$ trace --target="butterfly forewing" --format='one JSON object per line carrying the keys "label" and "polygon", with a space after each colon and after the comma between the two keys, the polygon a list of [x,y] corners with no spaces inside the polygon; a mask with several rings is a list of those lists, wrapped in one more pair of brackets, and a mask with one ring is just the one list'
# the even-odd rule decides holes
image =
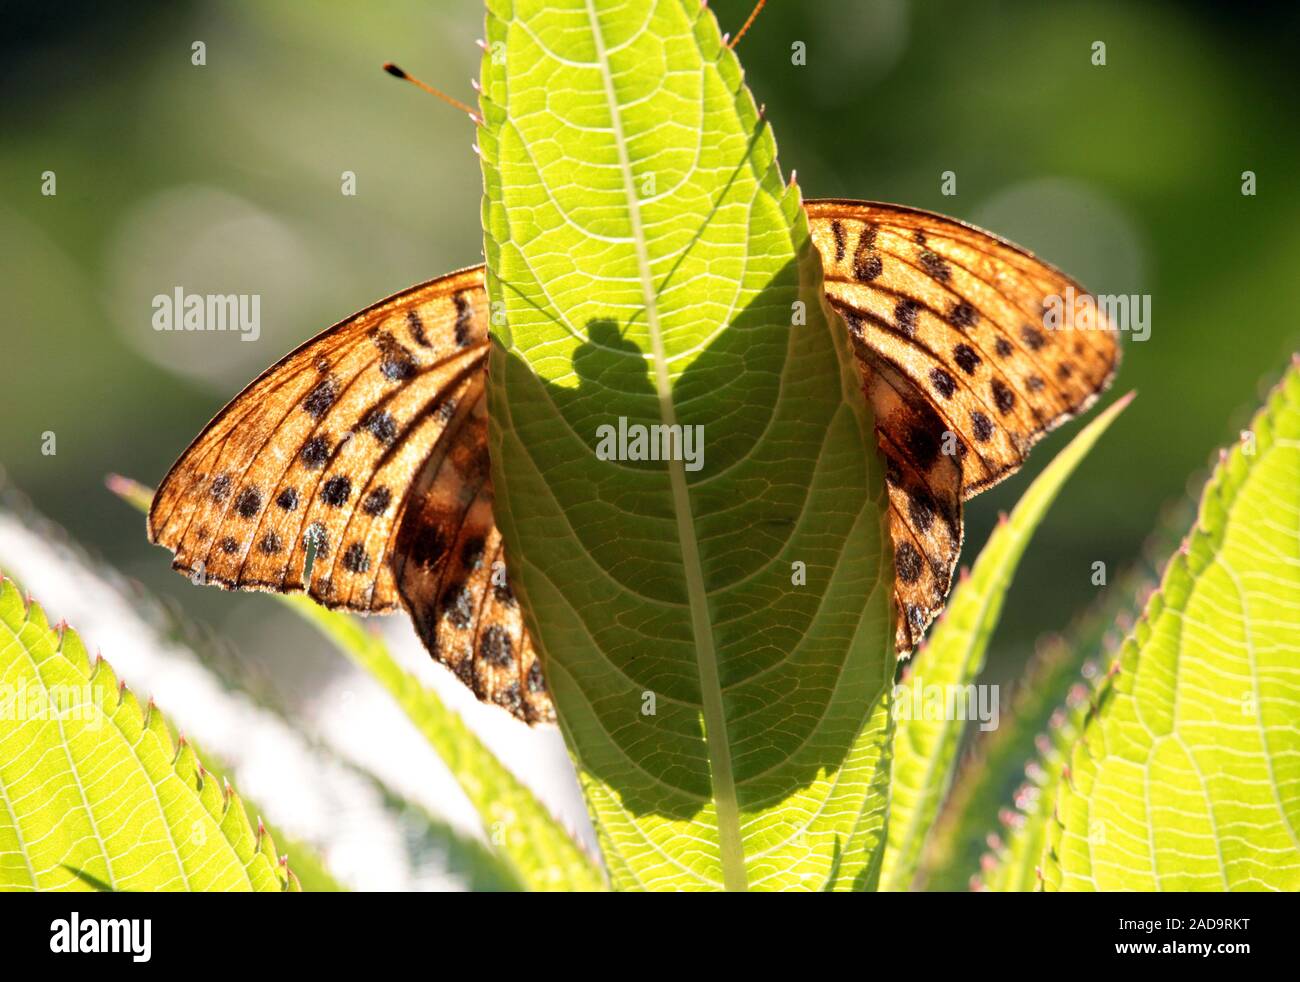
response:
{"label": "butterfly forewing", "polygon": [[1015,471],[1034,442],[1065,419],[1089,406],[1112,377],[1120,354],[1115,333],[1088,315],[1074,319],[1071,308],[1057,330],[1044,329],[1043,305],[1058,297],[1082,295],[1084,290],[1056,269],[990,234],[939,215],[893,206],[858,202],[816,201],[807,203],[813,239],[822,256],[827,297],[848,322],[862,357],[872,363],[888,362],[923,393],[960,443],[954,451],[962,457],[963,496],[967,498]]}
{"label": "butterfly forewing", "polygon": [[[409,290],[370,308],[318,336],[267,371],[226,407],[194,442],[161,484],[149,516],[150,539],[175,550],[174,567],[227,587],[307,592],[321,603],[368,612],[390,611],[397,603],[395,580],[387,562],[410,480],[440,436],[444,424],[432,409],[480,369],[486,350],[486,331],[457,345],[454,331],[438,331],[434,342],[423,329],[424,321],[457,320],[457,296],[470,303],[481,296],[481,275],[459,274]],[[304,579],[308,549],[314,553],[309,582]]]}

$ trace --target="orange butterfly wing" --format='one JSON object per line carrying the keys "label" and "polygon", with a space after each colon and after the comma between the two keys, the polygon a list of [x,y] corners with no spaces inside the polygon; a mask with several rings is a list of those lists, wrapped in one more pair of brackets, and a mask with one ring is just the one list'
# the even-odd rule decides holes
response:
{"label": "orange butterfly wing", "polygon": [[[502,539],[494,523],[487,434],[486,361],[475,376],[453,422],[458,434],[456,441],[434,455],[414,482],[393,560],[402,599],[427,650],[461,679],[482,700],[499,705],[529,723],[555,720],[554,711],[537,654],[524,627],[523,616],[507,577]],[[487,303],[484,292],[477,301]]]}
{"label": "orange butterfly wing", "polygon": [[[500,562],[500,541],[491,522],[491,488],[487,473],[485,378],[488,332],[482,267],[476,267],[420,285],[373,305],[310,340],[264,373],[219,412],[176,463],[158,488],[148,519],[149,538],[174,551],[173,568],[225,588],[307,593],[323,605],[367,613],[386,613],[401,604],[410,611],[428,648],[481,695],[528,719],[551,718],[549,698],[504,574],[481,590],[465,569],[477,540],[486,559]],[[448,616],[432,616],[454,591],[457,599]],[[477,592],[472,602],[459,599],[462,588]]]}
{"label": "orange butterfly wing", "polygon": [[828,199],[806,203],[813,241],[822,258],[826,296],[848,324],[886,459],[896,563],[897,646],[900,653],[912,649],[943,603],[962,542],[961,503],[1019,469],[1030,447],[1055,426],[1087,408],[1111,381],[1120,356],[1116,333],[1085,313],[1050,332],[1043,328],[1044,302],[1051,298],[1086,292],[1062,273],[1015,246],[977,228],[940,215],[900,206]]}

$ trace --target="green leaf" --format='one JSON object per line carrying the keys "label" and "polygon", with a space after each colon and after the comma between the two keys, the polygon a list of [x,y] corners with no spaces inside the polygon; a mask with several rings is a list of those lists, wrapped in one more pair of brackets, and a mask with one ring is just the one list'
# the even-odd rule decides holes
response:
{"label": "green leaf", "polygon": [[534,795],[500,762],[454,712],[448,709],[435,694],[395,662],[380,637],[364,629],[353,617],[325,609],[302,595],[279,598],[314,625],[356,664],[380,683],[391,695],[446,764],[480,815],[491,842],[526,889],[540,891],[570,890],[589,891],[604,889],[603,875]]}
{"label": "green leaf", "polygon": [[1074,437],[1032,483],[1007,520],[997,527],[977,559],[971,573],[955,588],[942,619],[936,624],[923,648],[918,651],[897,693],[902,699],[894,746],[894,759],[890,795],[890,820],[880,888],[905,891],[911,886],[927,838],[950,783],[965,720],[927,717],[932,714],[910,712],[913,691],[954,692],[971,685],[982,669],[990,637],[1000,615],[1004,597],[1027,543],[1064,483],[1114,419],[1132,399],[1132,393],[1114,403]]}
{"label": "green leaf", "polygon": [[1296,722],[1300,691],[1300,443],[1300,365],[1294,365],[1247,431],[1254,436],[1224,456],[1205,488],[1194,527],[1127,640],[1070,755],[1068,779],[1062,781],[1043,865],[1045,887],[1055,890],[1211,890],[1300,888],[1300,732]]}
{"label": "green leaf", "polygon": [[952,891],[975,885],[988,890],[1037,890],[1040,886],[1039,868],[1046,828],[1056,797],[1055,783],[1072,742],[1079,732],[1102,666],[1111,662],[1147,596],[1155,589],[1159,572],[1188,524],[1193,502],[1187,500],[1167,509],[1135,564],[1119,574],[1094,603],[1061,634],[1048,636],[1040,645],[1014,693],[1011,711],[1003,710],[998,729],[974,735],[970,752],[966,753],[923,857],[921,878],[927,890]]}
{"label": "green leaf", "polygon": [[167,723],[156,706],[141,707],[131,692],[119,683],[105,660],[91,660],[75,631],[51,629],[40,606],[25,604],[13,582],[0,580],[0,890],[298,890],[298,880],[278,858],[270,833],[252,827],[237,795],[203,767],[193,749],[183,741],[174,745]]}
{"label": "green leaf", "polygon": [[[245,814],[259,815],[258,822],[275,844],[275,851],[292,872],[302,892],[348,892],[348,888],[335,879],[316,850],[306,843],[296,840],[262,817],[264,813],[255,800],[243,797]],[[187,737],[186,741],[194,753],[201,767],[210,773],[230,773],[232,769],[225,765],[221,760]]]}
{"label": "green leaf", "polygon": [[[485,249],[494,334],[489,393],[495,512],[532,637],[542,651],[548,680],[615,886],[634,889],[869,888],[879,868],[890,721],[883,702],[892,678],[891,563],[884,523],[884,491],[872,424],[842,324],[822,309],[820,272],[796,188],[781,179],[772,138],[708,9],[696,0],[517,2],[490,0],[482,80]],[[703,459],[640,460],[634,444],[604,460],[622,419],[629,426],[703,428]]]}

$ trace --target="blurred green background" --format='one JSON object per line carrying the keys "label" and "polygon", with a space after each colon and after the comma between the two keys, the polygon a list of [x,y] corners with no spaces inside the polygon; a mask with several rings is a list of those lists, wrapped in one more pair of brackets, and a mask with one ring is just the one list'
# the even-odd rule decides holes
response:
{"label": "blurred green background", "polygon": [[[102,487],[111,470],[154,484],[210,416],[251,378],[303,340],[365,304],[430,276],[481,261],[480,177],[471,122],[454,110],[379,72],[387,58],[470,102],[483,14],[475,0],[394,0],[382,4],[274,2],[11,3],[4,12],[0,162],[3,319],[1,460],[10,480],[80,541],[258,655],[283,657],[297,628],[271,605],[189,586],[145,540],[142,520]],[[807,196],[871,198],[939,210],[984,226],[1035,250],[1098,292],[1152,295],[1152,338],[1127,347],[1112,397],[1136,387],[1139,397],[1081,468],[1029,548],[991,654],[997,675],[1015,675],[1038,633],[1060,626],[1095,595],[1090,564],[1105,561],[1112,577],[1135,555],[1164,503],[1179,496],[1219,446],[1232,439],[1297,344],[1290,296],[1300,264],[1300,189],[1297,185],[1297,7],[1208,3],[773,0],[738,49],[757,100],[766,103],[785,169],[795,168]],[[181,285],[191,292],[261,294],[262,336],[159,334],[150,329],[151,298]],[[971,504],[963,563],[971,562],[1001,509],[1009,509],[1035,473],[1078,427],[1072,423],[1040,446],[1024,472]],[[724,30],[744,22],[751,0],[714,0]],[[1258,195],[1241,195],[1242,173],[1257,173]],[[57,195],[41,195],[42,172],[56,172]],[[356,173],[357,195],[340,194],[342,172]],[[956,173],[957,195],[940,194],[942,172]],[[193,42],[206,44],[206,66],[191,65]],[[1093,42],[1106,43],[1106,66],[1092,65]],[[57,455],[41,455],[44,432],[56,434]],[[806,45],[806,65],[791,64],[794,42]]]}

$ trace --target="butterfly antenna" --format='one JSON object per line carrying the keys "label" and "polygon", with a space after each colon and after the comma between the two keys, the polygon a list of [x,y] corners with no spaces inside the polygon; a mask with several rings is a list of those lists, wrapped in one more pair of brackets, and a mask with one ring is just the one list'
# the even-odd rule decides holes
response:
{"label": "butterfly antenna", "polygon": [[382,67],[385,72],[397,78],[407,81],[428,93],[437,97],[449,105],[464,112],[478,125],[483,125],[483,119],[473,108],[436,88],[409,74],[398,66],[390,62],[386,62]]}
{"label": "butterfly antenna", "polygon": [[766,0],[758,0],[755,6],[749,16],[735,36],[728,43],[729,48],[734,49],[740,40],[753,24],[759,14],[766,4]]}

